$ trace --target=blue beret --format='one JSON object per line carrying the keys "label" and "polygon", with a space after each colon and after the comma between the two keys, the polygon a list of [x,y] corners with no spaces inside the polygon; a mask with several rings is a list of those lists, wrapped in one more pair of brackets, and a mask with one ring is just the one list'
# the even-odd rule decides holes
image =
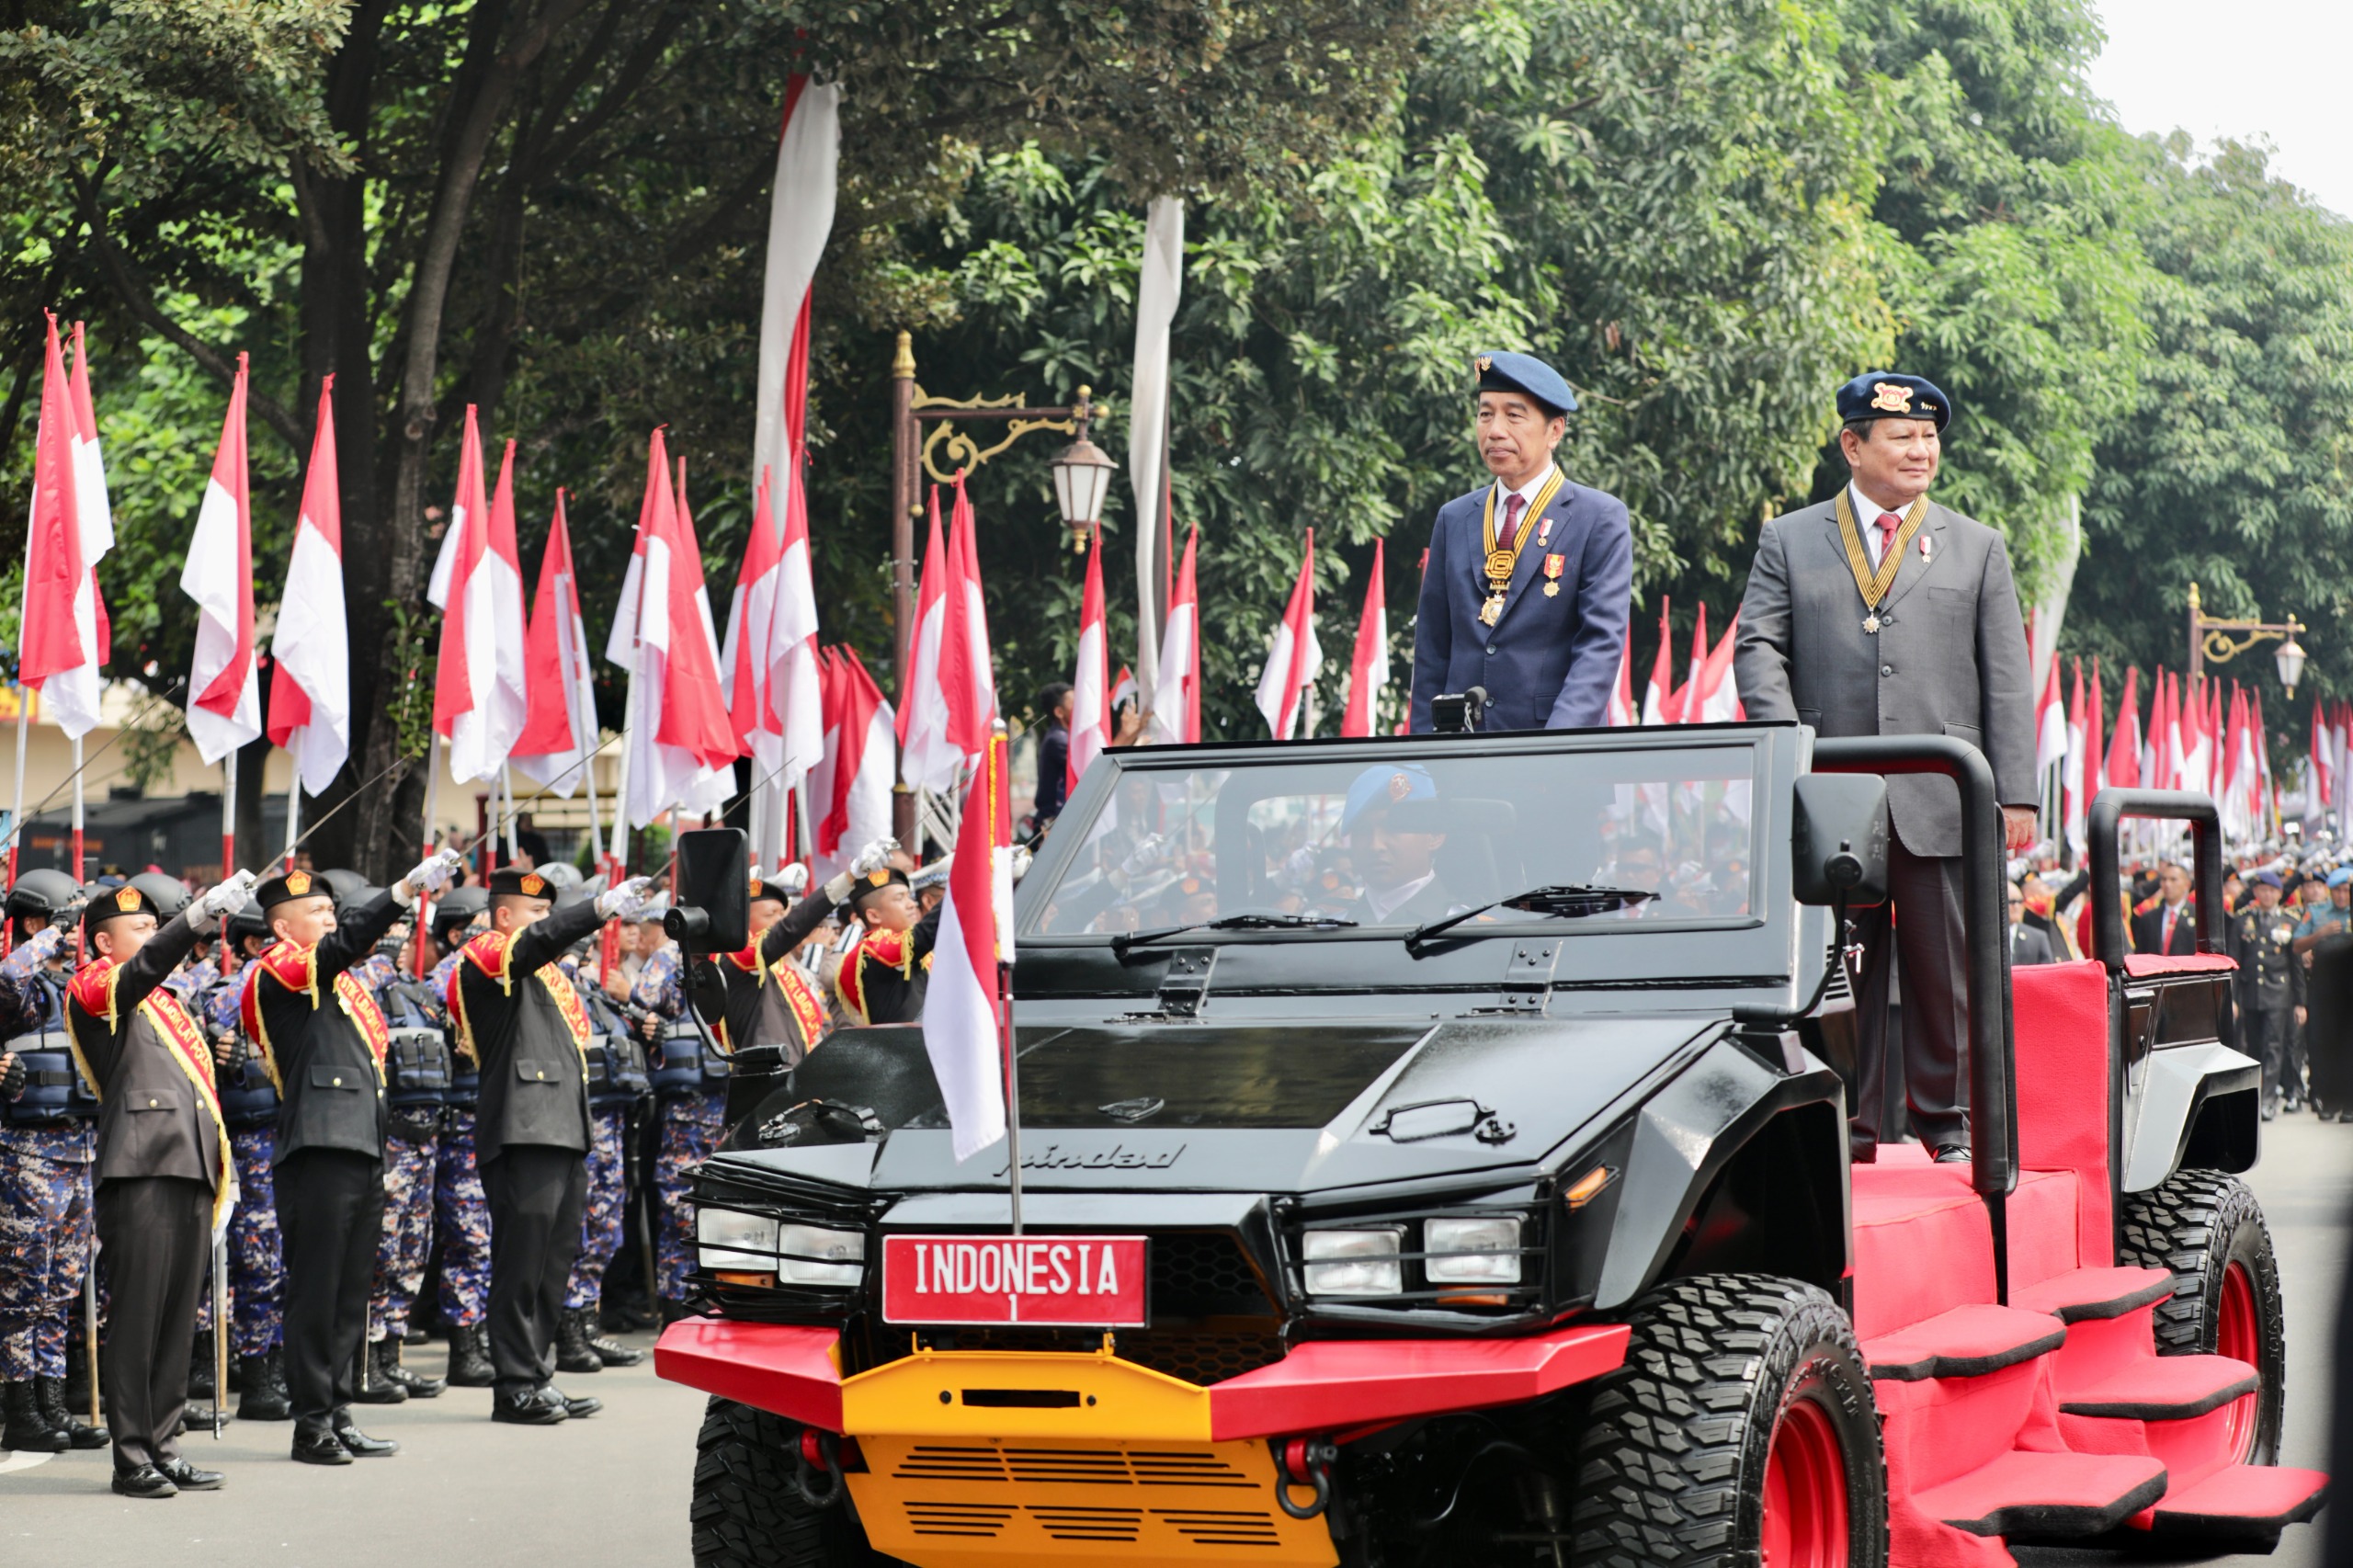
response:
{"label": "blue beret", "polygon": [[2332,890],[2353,881],[2353,867],[2341,867],[2328,873],[2327,886]]}
{"label": "blue beret", "polygon": [[2276,871],[2267,869],[2254,872],[2248,880],[2252,884],[2268,886],[2276,890],[2283,887],[2282,880]]}
{"label": "blue beret", "polygon": [[1891,418],[1931,418],[1940,434],[1951,417],[1951,402],[1937,386],[1921,377],[1892,372],[1865,372],[1844,385],[1836,395],[1836,413],[1841,422]]}
{"label": "blue beret", "polygon": [[1352,832],[1359,814],[1375,808],[1385,812],[1395,805],[1409,801],[1436,801],[1438,794],[1434,781],[1422,767],[1378,764],[1365,769],[1351,785],[1344,806],[1342,832]]}
{"label": "blue beret", "polygon": [[1532,356],[1510,351],[1490,351],[1475,356],[1476,391],[1520,392],[1553,413],[1563,415],[1577,411],[1579,404],[1568,384],[1552,368]]}

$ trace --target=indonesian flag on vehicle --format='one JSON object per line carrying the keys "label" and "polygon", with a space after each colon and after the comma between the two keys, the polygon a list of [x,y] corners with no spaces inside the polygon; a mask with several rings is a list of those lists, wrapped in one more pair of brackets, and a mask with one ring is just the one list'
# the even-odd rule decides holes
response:
{"label": "indonesian flag on vehicle", "polygon": [[53,315],[48,322],[42,401],[37,435],[19,654],[19,679],[37,689],[67,734],[78,739],[97,723],[101,685],[97,668],[108,658],[108,631],[94,574],[95,561],[112,541],[92,416],[76,406],[86,403],[85,355],[77,352],[76,375],[69,381]]}
{"label": "indonesian flag on vehicle", "polygon": [[271,653],[277,665],[268,707],[267,732],[272,744],[290,754],[303,790],[314,797],[324,792],[349,756],[348,649],[340,549],[339,483],[332,407],[333,373],[323,378],[313,445]]}
{"label": "indonesian flag on vehicle", "polygon": [[483,450],[474,407],[468,406],[450,530],[426,597],[444,615],[434,727],[449,738],[451,776],[460,781],[496,778],[505,767],[529,719],[526,623],[513,503],[514,441],[506,443],[494,500],[484,503]]}
{"label": "indonesian flag on vehicle", "polygon": [[247,357],[241,352],[222,435],[180,580],[180,587],[199,608],[186,717],[188,732],[207,765],[216,763],[233,750],[258,738],[262,733],[254,640],[249,494],[246,453]]}
{"label": "indonesian flag on vehicle", "polygon": [[944,546],[938,485],[933,485],[929,498],[929,530],[923,560],[910,653],[911,672],[903,686],[898,733],[904,779],[910,787],[940,792],[952,787],[961,756],[949,738],[946,692],[941,680],[941,655],[951,582],[958,574],[956,562]]}
{"label": "indonesian flag on vehicle", "polygon": [[1283,616],[1276,627],[1256,693],[1256,704],[1269,723],[1272,739],[1290,740],[1301,730],[1304,699],[1322,666],[1322,654],[1313,626],[1313,529],[1306,529],[1302,564]]}
{"label": "indonesian flag on vehicle", "polygon": [[515,768],[559,796],[568,799],[582,781],[585,758],[595,752],[598,728],[585,622],[580,607],[563,491],[559,489],[533,602],[527,643],[528,719],[511,756]]}
{"label": "indonesian flag on vehicle", "polygon": [[946,899],[942,907],[921,1026],[926,1048],[951,1123],[953,1153],[960,1162],[1002,1139],[1006,1131],[1005,1017],[1008,1009],[999,966],[1012,958],[1009,805],[1006,797],[1004,739],[993,737],[966,792]]}
{"label": "indonesian flag on vehicle", "polygon": [[1099,525],[1093,532],[1084,579],[1079,643],[1072,693],[1073,709],[1066,758],[1067,787],[1074,790],[1092,761],[1104,750],[1111,733],[1105,599],[1101,562],[1101,535]]}
{"label": "indonesian flag on vehicle", "polygon": [[1390,684],[1389,638],[1386,615],[1383,541],[1377,540],[1353,653],[1347,699],[1341,728],[1343,737],[1368,737],[1376,733],[1378,703]]}
{"label": "indonesian flag on vehicle", "polygon": [[1190,530],[1171,596],[1157,662],[1151,733],[1154,744],[1198,744],[1200,739],[1200,690],[1198,596],[1196,575],[1197,527]]}
{"label": "indonesian flag on vehicle", "polygon": [[824,671],[827,755],[812,775],[811,801],[816,876],[826,880],[844,870],[860,847],[892,832],[892,790],[897,775],[894,712],[855,651],[846,647],[826,651]]}
{"label": "indonesian flag on vehicle", "polygon": [[1679,722],[1679,707],[1672,703],[1672,664],[1671,600],[1663,599],[1660,619],[1660,635],[1653,667],[1644,693],[1641,723],[1645,726],[1656,726]]}

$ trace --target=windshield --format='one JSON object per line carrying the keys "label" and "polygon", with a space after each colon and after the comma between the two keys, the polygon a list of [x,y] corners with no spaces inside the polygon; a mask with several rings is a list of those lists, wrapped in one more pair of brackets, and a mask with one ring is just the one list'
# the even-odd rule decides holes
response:
{"label": "windshield", "polygon": [[1025,889],[1025,936],[1110,937],[1216,922],[1285,937],[1318,918],[1354,924],[1321,928],[1340,937],[1410,929],[1542,888],[1588,887],[1651,893],[1647,900],[1600,899],[1486,910],[1447,934],[1473,938],[1487,927],[1619,926],[1627,921],[1747,925],[1756,904],[1750,822],[1758,754],[1753,743],[1730,741],[1703,745],[1606,750],[1438,753],[1417,745],[1392,762],[1302,756],[1211,770],[1155,758],[1126,766],[1085,818],[1067,812],[1051,831],[1081,841],[1049,889]]}

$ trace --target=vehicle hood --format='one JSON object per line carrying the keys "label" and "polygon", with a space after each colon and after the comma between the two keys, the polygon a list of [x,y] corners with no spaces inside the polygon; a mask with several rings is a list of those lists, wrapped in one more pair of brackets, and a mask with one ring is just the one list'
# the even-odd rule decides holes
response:
{"label": "vehicle hood", "polygon": [[[1606,1018],[1482,1017],[1404,1024],[1392,1019],[1283,1025],[1139,1023],[1023,1030],[1019,1064],[1024,1182],[1028,1190],[1301,1192],[1483,1172],[1526,1172],[1563,1144],[1582,1143],[1600,1129],[1578,1134],[1712,1025],[1691,1017],[1612,1016]],[[864,1148],[779,1148],[725,1157],[889,1192],[1004,1189],[1008,1151],[1002,1141],[959,1165],[937,1101]],[[1392,1110],[1440,1101],[1472,1102],[1481,1125],[1427,1137],[1397,1138],[1386,1129]],[[918,1030],[837,1032],[810,1062],[836,1051],[904,1052]],[[847,1087],[852,1060],[829,1064]]]}

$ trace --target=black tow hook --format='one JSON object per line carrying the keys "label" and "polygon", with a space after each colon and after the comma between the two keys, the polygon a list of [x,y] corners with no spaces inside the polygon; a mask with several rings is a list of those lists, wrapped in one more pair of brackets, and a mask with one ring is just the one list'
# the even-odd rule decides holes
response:
{"label": "black tow hook", "polygon": [[[1277,1500],[1285,1513],[1294,1519],[1308,1520],[1324,1514],[1331,1502],[1331,1467],[1337,1455],[1336,1445],[1327,1438],[1291,1437],[1276,1446],[1275,1454],[1278,1479]],[[1289,1494],[1294,1485],[1312,1488],[1313,1499],[1304,1507],[1294,1505]]]}
{"label": "black tow hook", "polygon": [[[801,1498],[813,1508],[826,1509],[839,1502],[846,1487],[840,1464],[836,1434],[813,1426],[802,1427],[796,1450],[795,1486]],[[826,1489],[820,1493],[813,1484],[814,1475],[821,1471],[828,1479]]]}

